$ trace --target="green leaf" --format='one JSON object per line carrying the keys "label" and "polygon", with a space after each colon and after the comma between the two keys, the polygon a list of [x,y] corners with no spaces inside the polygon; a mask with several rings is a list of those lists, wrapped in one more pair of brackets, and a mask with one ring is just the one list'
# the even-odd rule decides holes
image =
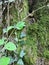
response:
{"label": "green leaf", "polygon": [[7,29],[5,27],[3,30],[3,33],[6,33],[7,31]]}
{"label": "green leaf", "polygon": [[23,58],[23,56],[26,54],[23,49],[20,53],[20,57]]}
{"label": "green leaf", "polygon": [[23,60],[21,59],[19,59],[17,63],[19,65],[24,65]]}
{"label": "green leaf", "polygon": [[8,65],[10,61],[10,58],[8,57],[3,57],[1,58],[0,59],[0,65]]}
{"label": "green leaf", "polygon": [[0,46],[4,44],[4,39],[0,39]]}
{"label": "green leaf", "polygon": [[14,26],[11,26],[7,27],[7,32],[12,29],[14,28]]}
{"label": "green leaf", "polygon": [[24,25],[25,27],[25,22],[18,22],[16,26],[17,29],[19,30],[23,29]]}
{"label": "green leaf", "polygon": [[17,37],[14,39],[17,43],[19,41]]}
{"label": "green leaf", "polygon": [[16,47],[14,43],[10,42],[9,42],[5,45],[5,49],[10,50],[8,51],[12,51],[16,50]]}
{"label": "green leaf", "polygon": [[25,32],[21,32],[20,38],[21,36],[21,38],[26,37],[26,33]]}
{"label": "green leaf", "polygon": [[47,5],[48,9],[49,7],[49,2]]}

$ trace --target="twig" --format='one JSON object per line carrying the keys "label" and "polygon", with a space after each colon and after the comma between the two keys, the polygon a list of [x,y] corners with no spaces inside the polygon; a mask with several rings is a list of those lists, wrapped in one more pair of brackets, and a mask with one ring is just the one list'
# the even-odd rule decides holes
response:
{"label": "twig", "polygon": [[23,18],[22,22],[23,21],[27,18],[28,18],[28,16],[32,15],[33,17],[33,14],[39,10],[44,8],[45,6],[45,5],[41,7],[40,7],[32,12],[33,13],[29,14],[24,18]]}
{"label": "twig", "polygon": [[[33,14],[37,11],[45,7],[45,5],[33,11],[31,14]],[[5,45],[8,41],[10,37],[15,29],[13,29],[13,30],[9,36],[6,42],[5,41]],[[21,21],[23,21],[29,16],[31,15],[29,14]],[[3,50],[2,48],[1,53],[5,48],[3,46]]]}
{"label": "twig", "polygon": [[9,0],[8,0],[7,11],[7,22],[8,26],[10,26],[10,22],[9,11]]}

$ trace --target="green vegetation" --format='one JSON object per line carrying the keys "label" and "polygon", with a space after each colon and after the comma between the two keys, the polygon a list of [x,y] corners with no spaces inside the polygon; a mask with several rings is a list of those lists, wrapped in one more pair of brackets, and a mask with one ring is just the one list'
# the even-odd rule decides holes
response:
{"label": "green vegetation", "polygon": [[[46,0],[39,0],[41,1],[37,0],[36,6],[35,4],[33,13],[30,14],[34,16],[34,21],[33,23],[30,19],[29,21],[28,5],[28,1],[26,0],[22,0],[24,1],[20,2],[17,4],[18,1],[16,1],[16,5],[14,6],[12,5],[11,9],[9,5],[10,10],[9,8],[10,12],[11,13],[7,15],[9,15],[9,19],[11,20],[7,20],[10,22],[9,26],[7,26],[8,23],[4,21],[6,26],[2,26],[0,28],[0,65],[36,65],[36,63],[39,57],[40,58],[44,58],[44,59],[49,61],[49,2],[47,5],[45,1]],[[2,24],[4,25],[4,23]]]}

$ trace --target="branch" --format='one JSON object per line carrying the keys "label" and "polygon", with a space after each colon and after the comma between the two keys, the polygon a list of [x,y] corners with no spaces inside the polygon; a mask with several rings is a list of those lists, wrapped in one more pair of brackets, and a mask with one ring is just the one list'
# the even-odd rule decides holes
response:
{"label": "branch", "polygon": [[28,16],[33,16],[35,12],[37,12],[39,10],[44,8],[45,6],[45,5],[41,7],[40,7],[37,9],[31,12],[33,13],[29,14],[24,18],[23,19],[22,21],[26,20],[27,17],[28,19]]}

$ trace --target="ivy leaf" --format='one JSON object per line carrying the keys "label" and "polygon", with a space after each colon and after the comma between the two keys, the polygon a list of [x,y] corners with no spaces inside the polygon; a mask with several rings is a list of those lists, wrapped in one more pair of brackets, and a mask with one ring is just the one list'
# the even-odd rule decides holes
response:
{"label": "ivy leaf", "polygon": [[0,65],[8,65],[10,61],[10,58],[8,57],[3,57],[1,58],[0,59]]}
{"label": "ivy leaf", "polygon": [[48,9],[49,7],[49,2],[47,5]]}
{"label": "ivy leaf", "polygon": [[7,32],[12,29],[14,28],[14,26],[11,26],[7,27]]}
{"label": "ivy leaf", "polygon": [[9,62],[10,65],[15,62],[17,62],[17,57],[14,58],[10,56],[10,64]]}
{"label": "ivy leaf", "polygon": [[21,38],[26,37],[26,33],[25,32],[21,32],[20,38],[21,36]]}
{"label": "ivy leaf", "polygon": [[20,57],[23,58],[23,56],[26,54],[23,49],[20,53]]}
{"label": "ivy leaf", "polygon": [[16,50],[16,47],[14,43],[10,42],[9,42],[5,45],[5,49],[10,50],[8,51],[12,51]]}
{"label": "ivy leaf", "polygon": [[7,29],[5,27],[3,30],[3,33],[6,33],[7,31]]}
{"label": "ivy leaf", "polygon": [[18,42],[18,38],[17,37],[14,39],[17,43]]}
{"label": "ivy leaf", "polygon": [[16,26],[17,29],[19,30],[23,29],[24,25],[25,27],[25,22],[18,22]]}
{"label": "ivy leaf", "polygon": [[0,39],[0,46],[4,44],[4,39]]}
{"label": "ivy leaf", "polygon": [[24,65],[23,60],[21,59],[19,59],[17,63],[19,65]]}

